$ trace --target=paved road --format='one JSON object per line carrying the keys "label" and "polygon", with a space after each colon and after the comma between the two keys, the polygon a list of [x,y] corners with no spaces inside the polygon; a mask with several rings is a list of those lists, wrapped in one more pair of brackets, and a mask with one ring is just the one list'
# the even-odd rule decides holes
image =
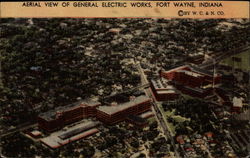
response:
{"label": "paved road", "polygon": [[[153,112],[154,112],[157,119],[161,127],[166,138],[170,139],[171,145],[173,146],[175,154],[175,157],[180,158],[181,156],[179,154],[178,150],[178,146],[175,145],[174,137],[172,133],[171,134],[171,130],[166,121],[166,119],[163,114],[158,105],[156,100],[153,95],[151,90],[149,89],[151,88],[146,88],[145,91],[146,95],[152,99],[153,108]],[[142,85],[147,84],[149,83],[146,76],[145,75],[143,69],[142,69],[140,64],[137,64],[138,69],[140,74],[141,74],[141,79]]]}

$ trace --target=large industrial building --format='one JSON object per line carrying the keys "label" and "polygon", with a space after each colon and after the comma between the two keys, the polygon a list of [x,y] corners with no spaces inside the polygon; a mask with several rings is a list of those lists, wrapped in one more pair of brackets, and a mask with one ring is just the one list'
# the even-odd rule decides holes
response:
{"label": "large industrial building", "polygon": [[174,69],[172,69],[168,71],[163,71],[161,72],[161,76],[169,80],[171,80],[182,84],[191,87],[200,87],[205,86],[209,84],[216,84],[220,83],[221,79],[221,75],[219,74],[210,72],[193,66],[185,65],[184,66],[178,67]]}
{"label": "large industrial building", "polygon": [[78,121],[84,118],[90,117],[94,117],[96,114],[96,107],[99,106],[100,106],[100,102],[92,101],[79,101],[81,102],[76,102],[76,103],[61,107],[59,107],[53,110],[43,113],[38,116],[38,120],[39,128],[49,132],[54,131],[63,127],[68,124]]}
{"label": "large industrial building", "polygon": [[179,94],[177,92],[175,87],[167,83],[169,82],[165,79],[161,78],[162,79],[151,80],[150,85],[152,91],[157,101],[165,101],[174,100],[178,98],[179,96]]}
{"label": "large industrial building", "polygon": [[122,121],[124,121],[128,116],[133,115],[141,114],[142,113],[150,110],[151,108],[151,99],[145,96],[140,96],[129,100],[131,101],[121,104],[115,104],[111,106],[101,106],[97,108],[97,119],[107,124],[113,124]]}
{"label": "large industrial building", "polygon": [[209,72],[199,68],[188,65],[183,65],[185,66],[178,67],[174,69],[172,69],[168,71],[161,71],[161,76],[166,79],[172,81],[176,88],[182,92],[182,93],[190,95],[190,96],[199,97],[203,98],[212,93],[213,89],[215,85],[220,83],[221,81],[221,75],[214,72]]}
{"label": "large industrial building", "polygon": [[45,130],[43,131],[51,132],[62,128],[66,125],[80,120],[84,118],[93,117],[97,118],[98,120],[107,124],[113,124],[122,121],[126,120],[127,116],[141,114],[144,112],[151,110],[151,99],[143,95],[138,97],[131,97],[131,101],[119,104],[114,104],[114,103],[109,106],[101,106],[101,102],[91,101],[82,101],[62,107],[59,107],[55,109],[39,115],[38,120],[39,128]]}
{"label": "large industrial building", "polygon": [[85,121],[87,122],[82,122],[69,128],[65,128],[62,130],[57,131],[50,135],[39,140],[43,143],[43,144],[53,149],[58,148],[71,142],[76,141],[83,138],[87,137],[96,133],[100,131],[96,128],[100,123],[96,121]]}

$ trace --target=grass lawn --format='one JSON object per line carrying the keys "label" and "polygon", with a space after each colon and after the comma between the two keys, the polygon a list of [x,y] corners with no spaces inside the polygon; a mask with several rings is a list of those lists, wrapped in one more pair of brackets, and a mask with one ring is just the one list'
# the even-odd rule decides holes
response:
{"label": "grass lawn", "polygon": [[190,121],[190,118],[186,118],[179,115],[175,115],[171,117],[175,120],[175,121],[180,123],[186,121]]}
{"label": "grass lawn", "polygon": [[[247,51],[239,54],[238,54],[231,56],[223,60],[221,63],[222,64],[236,68],[238,68],[246,71],[250,71],[250,50]],[[233,62],[233,57],[236,57],[241,59],[242,60],[238,62],[234,61]]]}
{"label": "grass lawn", "polygon": [[[174,115],[174,114],[176,110],[174,109],[171,111],[167,110],[169,111],[164,111],[161,105],[160,107],[161,109],[164,114],[164,115],[166,119],[166,121],[168,117],[172,117],[176,122],[181,123],[187,120],[188,121],[190,121],[190,118],[186,118],[179,115]],[[175,128],[177,128],[173,125],[174,124],[167,121],[167,123],[173,135],[174,134],[175,136]]]}
{"label": "grass lawn", "polygon": [[167,122],[168,125],[170,129],[172,134],[175,135],[176,134],[175,131],[175,126],[171,123]]}
{"label": "grass lawn", "polygon": [[149,124],[150,124],[156,121],[156,117],[155,119],[156,116],[154,116],[148,119]]}

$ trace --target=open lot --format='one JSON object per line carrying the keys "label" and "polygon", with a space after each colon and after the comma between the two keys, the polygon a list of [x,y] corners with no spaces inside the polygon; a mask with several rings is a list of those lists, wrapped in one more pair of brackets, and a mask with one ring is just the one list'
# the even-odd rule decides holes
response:
{"label": "open lot", "polygon": [[[228,66],[232,66],[232,67],[241,69],[246,71],[250,71],[250,50],[247,51],[236,55],[234,55],[223,60],[221,63]],[[238,61],[238,62],[234,60],[235,56],[237,59],[238,57],[240,61]]]}

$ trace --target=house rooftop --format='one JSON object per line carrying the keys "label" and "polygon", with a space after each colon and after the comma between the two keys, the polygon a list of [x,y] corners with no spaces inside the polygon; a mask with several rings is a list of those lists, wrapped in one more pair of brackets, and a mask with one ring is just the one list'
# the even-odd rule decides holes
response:
{"label": "house rooftop", "polygon": [[240,109],[243,105],[242,100],[242,98],[233,97],[233,107],[240,107]]}

